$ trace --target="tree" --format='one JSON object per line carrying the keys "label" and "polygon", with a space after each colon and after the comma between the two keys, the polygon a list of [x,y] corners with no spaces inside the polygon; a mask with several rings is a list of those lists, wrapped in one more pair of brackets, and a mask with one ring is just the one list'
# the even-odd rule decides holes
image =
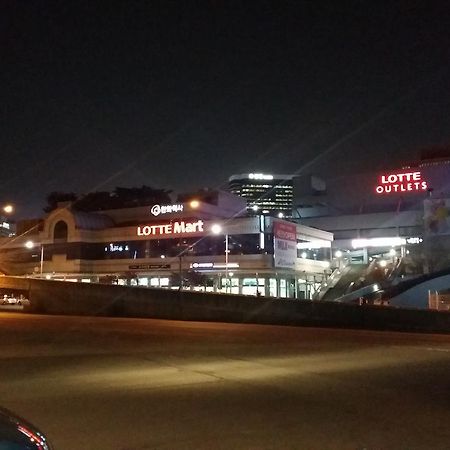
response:
{"label": "tree", "polygon": [[54,210],[58,207],[58,203],[63,202],[74,202],[77,200],[77,196],[74,192],[68,193],[54,191],[46,196],[47,205],[43,208],[44,212],[49,213]]}
{"label": "tree", "polygon": [[162,204],[167,204],[171,203],[170,190],[162,189],[156,189],[149,186],[143,185],[144,186],[127,188],[123,187],[116,187],[113,192],[104,191],[96,192],[92,192],[79,197],[74,193],[68,193],[53,191],[47,197],[47,205],[43,210],[48,213],[56,209],[59,202],[73,201],[72,208],[81,211],[87,212],[107,210],[111,209],[130,208],[140,206],[148,206],[159,203]]}
{"label": "tree", "polygon": [[144,185],[140,188],[134,187],[130,188],[116,187],[112,195],[116,198],[118,204],[131,207],[134,206],[147,206],[152,204],[161,203],[166,204],[171,202],[170,191],[163,189],[157,189]]}
{"label": "tree", "polygon": [[77,210],[86,212],[93,211],[99,211],[109,209],[114,209],[114,207],[111,192],[102,191],[100,192],[96,192],[88,193],[78,200],[74,206]]}
{"label": "tree", "polygon": [[113,192],[97,192],[89,193],[84,196],[74,205],[76,209],[87,212],[92,211],[98,211],[112,209],[128,208],[140,206],[147,206],[159,203],[166,204],[171,203],[170,192],[164,189],[155,189],[145,185],[139,188],[135,187],[130,188],[116,187]]}

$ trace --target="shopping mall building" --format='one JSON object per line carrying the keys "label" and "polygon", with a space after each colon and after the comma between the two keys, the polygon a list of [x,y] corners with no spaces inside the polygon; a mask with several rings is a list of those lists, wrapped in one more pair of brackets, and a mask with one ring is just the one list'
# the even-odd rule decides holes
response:
{"label": "shopping mall building", "polygon": [[383,171],[331,176],[325,179],[314,177],[304,177],[298,180],[300,194],[297,198],[297,206],[294,210],[294,218],[304,225],[330,231],[334,236],[332,247],[335,260],[343,259],[349,262],[366,264],[375,258],[389,260],[402,257],[408,262],[411,270],[417,272],[427,272],[450,266],[450,172],[450,154],[432,155],[424,154],[416,163],[409,163],[397,168],[388,168]]}
{"label": "shopping mall building", "polygon": [[[26,227],[18,225],[17,236],[0,239],[0,268],[5,274],[34,276],[69,281],[113,283],[179,289],[190,289],[280,297],[309,298],[329,273],[332,233],[318,229],[262,215],[247,216],[245,200],[228,192],[218,191],[204,199],[192,198],[180,203],[162,204],[88,212],[78,211],[75,204],[60,204],[42,220],[26,223]],[[305,247],[318,247],[308,258],[302,257]]]}

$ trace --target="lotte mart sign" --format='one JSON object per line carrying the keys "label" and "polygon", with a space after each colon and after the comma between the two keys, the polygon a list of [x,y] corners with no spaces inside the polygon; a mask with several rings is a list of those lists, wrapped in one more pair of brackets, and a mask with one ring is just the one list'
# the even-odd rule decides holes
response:
{"label": "lotte mart sign", "polygon": [[169,236],[181,234],[189,234],[196,233],[204,231],[204,223],[201,219],[194,222],[178,221],[172,223],[155,225],[146,225],[137,227],[137,236]]}
{"label": "lotte mart sign", "polygon": [[423,180],[420,170],[414,172],[403,172],[381,175],[379,179],[379,182],[375,189],[377,194],[405,193],[410,192],[422,192],[428,189],[427,181]]}

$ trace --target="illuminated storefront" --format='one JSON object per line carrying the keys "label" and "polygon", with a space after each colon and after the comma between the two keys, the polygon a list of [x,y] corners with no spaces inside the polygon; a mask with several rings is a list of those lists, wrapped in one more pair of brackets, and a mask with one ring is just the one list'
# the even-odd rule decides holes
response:
{"label": "illuminated storefront", "polygon": [[[2,242],[3,255],[11,274],[25,274],[72,281],[114,283],[146,287],[179,288],[229,293],[296,298],[310,298],[315,289],[328,275],[332,234],[312,228],[265,216],[236,217],[243,203],[236,204],[235,211],[226,208],[197,202],[193,204],[163,205],[87,213],[68,208],[57,208],[43,220],[40,227],[12,240]],[[328,242],[327,251],[313,251],[305,259],[303,245],[317,241]],[[30,250],[24,246],[29,239],[36,243]]]}

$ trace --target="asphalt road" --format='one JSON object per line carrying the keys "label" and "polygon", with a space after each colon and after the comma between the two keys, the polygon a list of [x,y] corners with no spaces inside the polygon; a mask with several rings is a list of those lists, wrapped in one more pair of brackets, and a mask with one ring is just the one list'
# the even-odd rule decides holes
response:
{"label": "asphalt road", "polygon": [[36,316],[1,312],[0,317],[0,404],[25,417],[47,433],[57,450],[150,449],[246,449],[450,449],[450,336],[328,329],[161,321],[157,320],[46,316]]}

